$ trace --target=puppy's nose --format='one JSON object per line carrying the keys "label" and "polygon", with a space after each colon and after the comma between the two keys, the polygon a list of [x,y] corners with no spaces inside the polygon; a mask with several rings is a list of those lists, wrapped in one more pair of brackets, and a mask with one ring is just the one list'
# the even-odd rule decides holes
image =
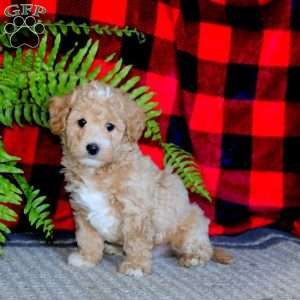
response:
{"label": "puppy's nose", "polygon": [[99,146],[95,143],[91,143],[86,146],[87,152],[91,155],[96,155],[99,151],[100,150]]}

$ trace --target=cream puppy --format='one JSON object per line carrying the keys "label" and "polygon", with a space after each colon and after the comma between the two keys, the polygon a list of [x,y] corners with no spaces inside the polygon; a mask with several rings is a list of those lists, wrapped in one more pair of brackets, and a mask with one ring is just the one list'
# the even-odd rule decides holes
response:
{"label": "cream puppy", "polygon": [[121,91],[95,81],[77,88],[69,95],[49,99],[50,130],[61,137],[63,152],[62,163],[67,184],[66,189],[70,194],[76,225],[76,237],[79,250],[69,256],[69,263],[78,266],[93,266],[102,260],[105,241],[122,247],[126,257],[119,267],[119,271],[126,274],[139,276],[151,271],[152,249],[158,245],[169,245],[178,258],[180,264],[187,267],[202,264],[213,258],[221,263],[229,263],[232,258],[223,251],[214,249],[211,244],[208,235],[209,221],[198,206],[190,204],[187,191],[179,177],[168,170],[159,170],[150,158],[142,155],[137,144],[145,127],[145,113]]}

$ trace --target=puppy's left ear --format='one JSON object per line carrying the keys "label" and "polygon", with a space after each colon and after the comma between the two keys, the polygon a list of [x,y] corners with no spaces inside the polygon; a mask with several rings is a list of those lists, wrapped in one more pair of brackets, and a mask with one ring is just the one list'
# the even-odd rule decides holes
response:
{"label": "puppy's left ear", "polygon": [[129,142],[135,143],[136,142],[140,139],[145,128],[146,120],[146,116],[144,110],[136,104],[134,100],[127,99],[125,106],[126,122],[126,127],[127,135]]}
{"label": "puppy's left ear", "polygon": [[51,132],[56,135],[60,135],[63,131],[65,127],[65,124],[67,116],[71,108],[71,98],[70,94],[65,96],[56,96],[49,99],[48,105],[50,118],[49,120],[49,124]]}

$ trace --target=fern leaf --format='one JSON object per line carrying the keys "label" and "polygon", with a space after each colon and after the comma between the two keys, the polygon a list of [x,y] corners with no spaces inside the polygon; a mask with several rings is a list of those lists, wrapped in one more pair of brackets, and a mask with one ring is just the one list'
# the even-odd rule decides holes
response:
{"label": "fern leaf", "polygon": [[[20,205],[22,201],[21,195],[20,195],[17,193],[10,190],[8,189],[10,188],[6,188],[6,189],[1,191],[0,196],[0,203],[3,203],[16,205]],[[2,179],[5,177],[1,176],[0,180],[4,180]],[[12,182],[11,184],[13,184]]]}
{"label": "fern leaf", "polygon": [[117,87],[122,80],[127,76],[132,68],[132,65],[128,65],[128,66],[122,68],[119,72],[115,74],[114,78],[109,82],[110,86],[115,87]]}
{"label": "fern leaf", "polygon": [[125,82],[120,88],[121,91],[126,92],[127,92],[135,86],[140,80],[140,76],[135,76]]}
{"label": "fern leaf", "polygon": [[164,164],[172,168],[178,175],[182,180],[185,186],[193,192],[198,194],[207,199],[211,202],[211,197],[208,192],[203,185],[203,182],[199,170],[198,166],[194,160],[191,154],[184,150],[173,144],[169,143],[170,144],[162,144],[165,153],[164,158]]}
{"label": "fern leaf", "polygon": [[72,73],[74,73],[80,65],[81,63],[92,43],[92,41],[93,40],[89,39],[86,45],[78,51],[76,55],[73,56],[71,63],[68,68],[67,71],[67,72]]}
{"label": "fern leaf", "polygon": [[44,107],[42,108],[41,109],[40,116],[41,118],[42,126],[48,128],[48,124],[49,126],[48,122],[49,116],[48,110],[44,109],[46,108]]}
{"label": "fern leaf", "polygon": [[12,111],[13,113],[13,106],[7,106],[6,108],[5,106],[4,113],[5,125],[9,127],[11,127],[13,122]]}
{"label": "fern leaf", "polygon": [[96,79],[96,78],[99,74],[101,71],[101,67],[97,66],[99,67],[97,67],[92,71],[90,72],[87,78],[88,80],[92,80]]}
{"label": "fern leaf", "polygon": [[12,66],[16,69],[19,69],[20,67],[23,63],[23,59],[21,47],[20,49],[19,47],[16,51],[16,53],[15,58],[13,62],[14,62],[14,66]]}
{"label": "fern leaf", "polygon": [[103,33],[104,32],[108,35],[112,35],[112,28],[110,26],[106,25],[102,26]]}
{"label": "fern leaf", "polygon": [[12,54],[11,56],[8,52],[4,52],[3,63],[4,68],[10,68],[12,64],[13,60]]}
{"label": "fern leaf", "polygon": [[17,124],[21,127],[23,127],[22,120],[21,122],[22,110],[22,106],[20,104],[16,104],[14,108],[14,118]]}
{"label": "fern leaf", "polygon": [[31,104],[27,103],[25,103],[23,109],[24,116],[25,120],[29,123],[32,123],[32,116],[31,112],[32,112],[31,108],[32,108]]}
{"label": "fern leaf", "polygon": [[0,163],[7,162],[15,162],[19,160],[20,160],[20,158],[15,156],[9,155],[3,148],[3,143],[0,139]]}
{"label": "fern leaf", "polygon": [[95,25],[94,24],[93,29],[97,34],[102,35],[104,32],[103,28],[99,25]]}
{"label": "fern leaf", "polygon": [[9,40],[7,35],[5,34],[4,29],[5,24],[3,23],[1,23],[0,26],[0,43],[6,47],[9,48],[11,47],[11,44]]}
{"label": "fern leaf", "polygon": [[49,30],[51,34],[55,36],[58,35],[58,31],[56,26],[50,23],[49,24],[45,24]]}
{"label": "fern leaf", "polygon": [[105,58],[105,60],[103,61],[108,62],[109,62],[113,60],[116,55],[116,53],[113,53],[109,55]]}
{"label": "fern leaf", "polygon": [[159,110],[150,110],[152,111],[148,111],[146,114],[147,116],[147,120],[149,120],[155,118],[156,118],[161,115],[161,111]]}
{"label": "fern leaf", "polygon": [[77,24],[74,22],[65,23],[62,19],[57,22],[53,23],[49,21],[45,21],[44,25],[46,29],[50,33],[55,36],[60,32],[64,35],[68,35],[68,29],[70,29],[74,32],[79,35],[84,34],[88,35],[92,30],[99,35],[107,34],[108,35],[114,35],[118,37],[127,36],[129,37],[135,35],[138,39],[141,44],[145,41],[145,35],[137,30],[136,28],[130,28],[127,26],[123,28],[117,26],[111,27],[107,25],[101,26],[97,24],[93,25],[89,25],[85,23]]}
{"label": "fern leaf", "polygon": [[118,61],[110,71],[102,78],[101,79],[102,81],[107,82],[118,72],[119,72],[122,66],[122,61],[124,60],[120,59]]}
{"label": "fern leaf", "polygon": [[66,92],[67,91],[72,91],[78,84],[78,80],[79,78],[77,74],[70,74],[68,78],[68,81],[64,88]]}
{"label": "fern leaf", "polygon": [[68,26],[70,26],[73,32],[79,35],[81,34],[81,31],[78,25],[74,23],[76,22],[72,21],[69,23],[68,22]]}
{"label": "fern leaf", "polygon": [[4,109],[0,107],[0,123],[5,125],[7,126],[9,125],[6,125],[6,123],[4,116]]}
{"label": "fern leaf", "polygon": [[33,208],[37,208],[38,207],[45,201],[46,197],[44,196],[39,196],[39,197],[33,200],[30,201],[32,201],[31,203]]}
{"label": "fern leaf", "polygon": [[0,226],[0,243],[4,243],[6,240],[5,235],[10,234],[10,229],[2,221],[14,222],[17,216],[16,212],[11,208],[6,206],[6,204],[20,205],[22,200],[21,195],[20,197],[21,192],[8,178],[4,177],[8,174],[22,173],[22,170],[13,165],[20,159],[10,155],[3,149],[3,144],[0,140],[0,158],[2,163],[0,165]]}
{"label": "fern leaf", "polygon": [[15,211],[9,208],[8,207],[1,204],[0,205],[0,219],[6,221],[10,222],[14,222],[16,219],[17,215]]}
{"label": "fern leaf", "polygon": [[54,45],[50,52],[48,56],[47,63],[46,65],[45,65],[48,70],[52,69],[55,61],[57,57],[59,48],[61,41],[61,35],[58,34],[55,38],[54,43]]}
{"label": "fern leaf", "polygon": [[57,91],[57,95],[61,95],[65,93],[66,91],[65,86],[67,82],[69,75],[68,73],[62,72],[58,74],[58,82]]}
{"label": "fern leaf", "polygon": [[37,83],[38,83],[38,74],[35,72],[31,72],[29,75],[29,88],[31,95],[32,98],[36,101],[40,102],[39,99],[40,101],[39,94],[39,90],[38,92],[39,87]]}
{"label": "fern leaf", "polygon": [[34,64],[34,69],[36,70],[40,70],[44,61],[46,53],[47,39],[47,35],[44,35],[37,50],[35,57]]}
{"label": "fern leaf", "polygon": [[57,72],[61,72],[65,70],[64,69],[66,65],[69,58],[74,50],[74,48],[70,50],[69,50],[55,66],[55,69],[53,69]]}
{"label": "fern leaf", "polygon": [[16,174],[20,174],[24,172],[20,169],[12,165],[4,164],[0,164],[0,173],[5,173]]}
{"label": "fern leaf", "polygon": [[44,196],[39,196],[39,190],[34,190],[33,187],[28,184],[24,177],[22,177],[19,175],[14,175],[14,177],[18,183],[24,194],[27,200],[26,204],[24,208],[24,214],[28,215],[29,221],[31,226],[34,226],[37,230],[37,224],[39,227],[43,226],[43,232],[47,238],[52,236],[54,227],[50,218],[49,219],[50,212],[46,210],[49,208],[49,204],[45,203],[46,197]]}
{"label": "fern leaf", "polygon": [[[135,89],[131,91],[129,96],[132,100],[140,96],[145,94],[149,89],[149,87],[145,86],[140,86],[142,87],[135,88]],[[154,92],[153,94],[150,98],[145,101],[147,101],[152,98],[155,94]]]}
{"label": "fern leaf", "polygon": [[[139,106],[143,107],[148,101],[154,97],[155,93],[153,92],[144,93],[143,90],[145,89],[136,88],[138,89],[135,89],[130,93],[129,98],[133,100],[136,99],[135,101],[136,101]],[[136,97],[141,96],[138,98]]]}
{"label": "fern leaf", "polygon": [[[11,231],[5,224],[1,223],[0,224],[0,232],[2,232],[6,234],[6,235],[10,233],[11,233]],[[0,241],[1,243],[1,239]]]}
{"label": "fern leaf", "polygon": [[90,49],[88,54],[83,62],[79,71],[80,78],[81,77],[85,77],[92,64],[93,63],[97,52],[99,47],[99,42],[97,41],[98,42],[94,43]]}
{"label": "fern leaf", "polygon": [[36,123],[40,126],[43,127],[44,125],[41,119],[40,114],[40,108],[36,105],[35,105],[31,108],[33,108],[32,113],[33,118]]}
{"label": "fern leaf", "polygon": [[90,28],[89,25],[85,24],[87,23],[82,23],[81,26],[83,31],[87,36],[90,32]]}
{"label": "fern leaf", "polygon": [[143,108],[145,111],[146,112],[153,110],[153,108],[158,106],[158,102],[150,102],[148,103],[143,106]]}
{"label": "fern leaf", "polygon": [[48,75],[48,88],[50,95],[55,95],[56,90],[57,86],[57,73],[55,72],[49,72]]}
{"label": "fern leaf", "polygon": [[[5,235],[0,231],[0,242],[1,244],[5,243],[6,239]],[[3,251],[1,247],[0,249],[0,255],[4,254],[3,253]]]}
{"label": "fern leaf", "polygon": [[67,25],[65,24],[63,20],[58,21],[57,23],[53,23],[52,26],[53,28],[53,26],[57,26],[59,28],[63,35],[67,35],[68,29]]}

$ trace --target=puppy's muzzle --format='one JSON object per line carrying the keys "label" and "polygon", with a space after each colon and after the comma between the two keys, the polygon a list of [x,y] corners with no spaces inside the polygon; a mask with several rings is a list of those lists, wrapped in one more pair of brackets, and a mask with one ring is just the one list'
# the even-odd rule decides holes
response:
{"label": "puppy's muzzle", "polygon": [[87,145],[86,148],[87,152],[91,155],[95,155],[100,151],[100,147],[95,143],[91,143]]}

